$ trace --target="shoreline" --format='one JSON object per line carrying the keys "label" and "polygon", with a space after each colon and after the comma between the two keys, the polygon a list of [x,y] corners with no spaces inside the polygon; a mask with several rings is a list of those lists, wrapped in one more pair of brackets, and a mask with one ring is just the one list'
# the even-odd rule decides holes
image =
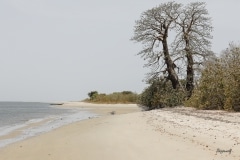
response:
{"label": "shoreline", "polygon": [[[71,102],[60,107],[70,107],[83,108],[98,112],[102,116],[97,118],[88,119],[69,124],[32,138],[12,144],[6,147],[0,149],[0,159],[9,160],[32,160],[49,159],[54,160],[77,159],[92,160],[103,159],[107,160],[114,159],[118,160],[129,159],[135,160],[156,159],[170,159],[197,160],[208,159],[225,160],[240,159],[240,125],[240,113],[231,113],[220,111],[202,111],[191,108],[183,108],[183,107],[142,112],[137,106],[121,104],[115,105],[106,105],[90,104],[83,106],[83,102]],[[116,115],[112,115],[108,112],[116,110]]]}
{"label": "shoreline", "polygon": [[[127,112],[130,112],[129,108],[133,108],[134,111],[138,107],[134,104],[109,104],[105,105],[105,104],[96,105],[92,103],[80,102],[62,102],[60,103],[49,103],[49,107],[68,110],[69,113],[60,115],[47,116],[45,117],[34,119],[29,120],[23,123],[19,123],[11,125],[0,127],[1,131],[0,136],[0,149],[20,141],[26,140],[33,137],[46,133],[63,126],[80,121],[97,117],[102,116],[111,115],[111,112],[114,112],[114,114],[121,114],[125,113],[127,108]],[[101,109],[98,108],[101,107]],[[114,107],[114,109],[111,108]]]}
{"label": "shoreline", "polygon": [[83,109],[69,108],[71,107],[61,108],[56,105],[50,105],[49,107],[60,109],[66,109],[66,113],[58,115],[52,115],[39,118],[30,119],[21,123],[11,124],[13,125],[8,125],[0,127],[1,130],[0,135],[0,148],[3,148],[9,145],[16,143],[16,142],[28,139],[32,137],[38,136],[45,133],[49,132],[62,126],[66,125],[86,119],[92,118],[97,116],[97,114],[92,113],[89,111]]}

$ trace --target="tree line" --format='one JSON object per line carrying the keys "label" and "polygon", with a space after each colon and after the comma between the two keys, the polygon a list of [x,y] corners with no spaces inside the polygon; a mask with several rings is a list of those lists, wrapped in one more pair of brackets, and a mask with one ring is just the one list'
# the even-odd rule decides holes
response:
{"label": "tree line", "polygon": [[115,92],[108,94],[102,93],[98,93],[98,91],[92,91],[88,93],[89,98],[85,99],[86,102],[101,103],[135,103],[137,102],[138,94],[130,91]]}

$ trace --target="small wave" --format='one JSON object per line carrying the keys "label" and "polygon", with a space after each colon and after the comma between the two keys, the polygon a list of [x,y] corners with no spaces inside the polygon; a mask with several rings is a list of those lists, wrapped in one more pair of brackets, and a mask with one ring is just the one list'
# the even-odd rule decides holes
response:
{"label": "small wave", "polygon": [[14,126],[8,126],[0,128],[1,132],[0,133],[0,139],[1,137],[1,136],[5,136],[15,131],[20,130],[21,130],[21,133],[14,137],[4,139],[0,140],[0,147],[3,147],[12,143],[23,140],[30,137],[36,136],[40,134],[48,132],[52,130],[68,124],[87,119],[90,117],[99,117],[95,114],[91,113],[87,111],[77,111],[79,112],[69,114],[54,116],[49,116],[42,119],[34,119],[30,120],[23,124],[21,124]]}

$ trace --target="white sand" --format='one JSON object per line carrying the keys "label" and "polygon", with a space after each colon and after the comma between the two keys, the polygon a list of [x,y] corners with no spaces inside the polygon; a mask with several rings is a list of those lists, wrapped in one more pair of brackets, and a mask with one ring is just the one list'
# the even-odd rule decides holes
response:
{"label": "white sand", "polygon": [[[67,125],[52,131],[8,146],[4,148],[0,149],[0,160],[93,160],[97,160],[101,159],[106,160],[157,160],[155,159],[169,160],[240,160],[240,113],[229,113],[217,111],[199,111],[188,108],[181,108],[157,110],[146,112],[138,112],[141,110],[135,105],[97,105],[71,102],[64,106],[69,107],[89,108],[97,113],[104,115],[100,118],[90,119]],[[220,151],[225,151],[232,149],[232,153],[224,152],[216,152],[218,147]],[[112,115],[108,112],[114,110],[118,115]],[[132,113],[125,114],[128,110]]]}

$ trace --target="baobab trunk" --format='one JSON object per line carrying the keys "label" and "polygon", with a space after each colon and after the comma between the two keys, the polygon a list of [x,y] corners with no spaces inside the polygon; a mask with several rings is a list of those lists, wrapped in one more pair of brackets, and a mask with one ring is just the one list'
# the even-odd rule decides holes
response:
{"label": "baobab trunk", "polygon": [[168,77],[166,78],[169,79],[171,81],[172,85],[172,86],[174,89],[178,89],[179,87],[180,86],[178,77],[175,71],[176,66],[173,62],[169,54],[168,46],[166,38],[168,37],[164,37],[162,41],[163,48],[164,58],[165,62],[167,66]]}
{"label": "baobab trunk", "polygon": [[194,61],[193,63],[193,58],[191,54],[189,53],[187,53],[187,73],[186,82],[187,98],[189,99],[192,95],[192,94],[194,87],[194,72],[193,65]]}
{"label": "baobab trunk", "polygon": [[194,64],[193,55],[190,49],[189,50],[190,46],[189,39],[188,40],[188,35],[185,35],[186,48],[185,47],[187,62],[187,71],[186,84],[187,96],[188,100],[192,95],[192,94],[194,87],[194,71],[193,66]]}

